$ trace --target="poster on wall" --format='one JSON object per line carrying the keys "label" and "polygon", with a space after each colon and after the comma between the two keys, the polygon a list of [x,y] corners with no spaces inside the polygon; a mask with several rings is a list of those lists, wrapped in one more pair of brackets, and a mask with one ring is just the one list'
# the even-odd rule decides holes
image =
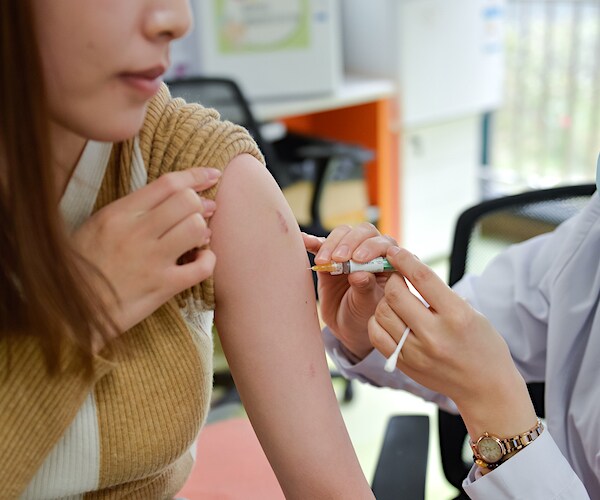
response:
{"label": "poster on wall", "polygon": [[329,94],[337,88],[341,79],[342,67],[339,25],[339,0],[195,0],[191,3],[194,16],[194,32],[172,44],[172,56],[173,66],[169,73],[169,79],[200,75],[233,78],[250,98],[274,98]]}
{"label": "poster on wall", "polygon": [[251,52],[271,52],[279,50],[296,49],[308,49],[310,42],[310,4],[308,0],[217,0],[215,12],[216,17],[215,23],[219,28],[219,53],[224,54],[239,54]]}

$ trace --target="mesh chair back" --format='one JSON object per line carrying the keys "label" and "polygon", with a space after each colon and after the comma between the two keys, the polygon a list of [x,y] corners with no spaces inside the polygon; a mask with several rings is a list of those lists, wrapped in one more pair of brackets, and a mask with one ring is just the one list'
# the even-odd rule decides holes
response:
{"label": "mesh chair back", "polygon": [[492,258],[507,246],[524,241],[538,235],[551,231],[557,226],[581,210],[595,190],[595,184],[586,184],[533,191],[483,202],[465,211],[457,221],[451,258],[449,284],[453,285],[466,273],[480,274]]}
{"label": "mesh chair back", "polygon": [[188,102],[196,102],[201,104],[206,107],[211,107],[219,110],[222,118],[244,126],[249,125],[254,125],[253,118],[243,99],[240,95],[239,91],[235,85],[231,85],[229,81],[221,79],[205,78],[192,78],[190,79],[172,81],[168,83],[169,88],[173,96],[182,98]]}
{"label": "mesh chair back", "polygon": [[[449,284],[453,285],[466,273],[480,274],[492,258],[509,245],[514,244],[553,230],[557,226],[580,211],[589,200],[597,187],[593,184],[586,184],[533,191],[483,202],[465,211],[457,221],[450,262]],[[461,417],[439,410],[438,415],[438,426],[442,467],[447,480],[461,492],[457,499],[468,499],[461,486],[471,466],[470,460],[463,460],[467,432]],[[537,414],[543,418],[545,412],[544,405],[544,382],[528,383],[528,388]]]}

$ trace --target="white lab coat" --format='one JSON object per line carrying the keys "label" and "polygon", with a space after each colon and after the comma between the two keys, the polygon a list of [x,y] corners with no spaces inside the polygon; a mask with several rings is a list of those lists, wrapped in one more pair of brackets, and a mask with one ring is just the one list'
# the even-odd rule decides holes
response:
{"label": "white lab coat", "polygon": [[[514,246],[497,257],[480,277],[466,276],[453,288],[492,322],[507,342],[517,367],[527,382],[545,381],[547,430],[533,443],[495,470],[482,477],[475,465],[463,485],[471,498],[483,500],[513,498],[532,500],[569,499],[600,499],[600,278],[600,199],[597,192],[580,213],[560,226],[553,232]],[[457,411],[452,401],[417,384],[398,370],[391,374],[383,370],[385,358],[375,351],[354,366],[344,357],[337,340],[326,329],[323,334],[328,352],[345,375],[376,385],[404,389],[434,402],[447,409]]]}

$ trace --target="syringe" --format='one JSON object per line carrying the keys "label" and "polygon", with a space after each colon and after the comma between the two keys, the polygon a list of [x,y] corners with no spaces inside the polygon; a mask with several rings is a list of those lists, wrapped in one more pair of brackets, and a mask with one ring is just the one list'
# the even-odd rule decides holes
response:
{"label": "syringe", "polygon": [[322,265],[316,265],[310,268],[314,271],[321,272],[328,272],[332,275],[350,274],[355,272],[364,271],[373,273],[390,272],[394,272],[395,270],[385,257],[379,257],[368,262],[361,263],[351,260],[344,262],[332,262]]}

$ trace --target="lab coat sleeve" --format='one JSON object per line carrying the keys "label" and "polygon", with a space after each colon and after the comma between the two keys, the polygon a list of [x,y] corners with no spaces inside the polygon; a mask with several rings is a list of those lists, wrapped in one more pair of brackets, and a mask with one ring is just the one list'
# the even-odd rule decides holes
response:
{"label": "lab coat sleeve", "polygon": [[329,355],[340,371],[346,378],[353,379],[378,387],[388,387],[407,391],[428,401],[433,402],[447,411],[457,414],[458,410],[452,400],[419,384],[397,369],[392,374],[383,370],[386,359],[382,354],[374,350],[362,360],[354,364],[345,356],[340,342],[326,326],[322,333],[324,344]]}
{"label": "lab coat sleeve", "polygon": [[463,483],[463,487],[471,499],[476,500],[500,499],[555,500],[586,500],[590,498],[582,483],[560,451],[549,432],[545,430],[535,441],[497,468],[486,475],[482,475],[479,467],[474,465],[469,474]]}
{"label": "lab coat sleeve", "polygon": [[553,232],[542,235],[508,248],[493,259],[480,276],[467,275],[452,288],[477,310],[486,316],[506,341],[514,361],[526,382],[536,382],[545,380],[548,317],[550,309],[549,299],[551,282],[559,267],[565,264],[560,259],[562,246],[568,244],[571,239],[570,233],[574,220],[570,220]]}

